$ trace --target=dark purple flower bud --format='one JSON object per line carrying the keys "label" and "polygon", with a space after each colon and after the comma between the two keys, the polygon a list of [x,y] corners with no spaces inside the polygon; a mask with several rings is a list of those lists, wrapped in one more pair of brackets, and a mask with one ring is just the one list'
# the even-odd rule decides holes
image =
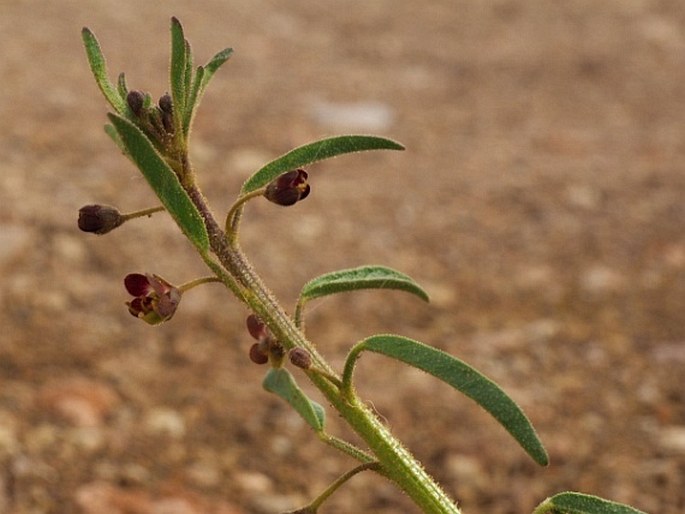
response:
{"label": "dark purple flower bud", "polygon": [[135,273],[126,276],[124,281],[125,289],[135,298],[127,303],[130,314],[148,323],[153,325],[161,323],[172,318],[180,302],[182,294],[180,290],[159,276],[148,274],[144,275]]}
{"label": "dark purple flower bud", "polygon": [[175,128],[173,121],[173,104],[172,97],[167,93],[160,97],[158,102],[159,108],[161,112],[161,119],[165,130],[168,134],[172,134]]}
{"label": "dark purple flower bud", "polygon": [[173,111],[173,106],[172,97],[167,93],[159,98],[158,104],[160,108],[163,112],[171,114]]}
{"label": "dark purple flower bud", "polygon": [[107,233],[121,225],[126,220],[115,207],[104,205],[93,204],[84,206],[79,210],[78,226],[80,230],[101,235]]}
{"label": "dark purple flower bud", "polygon": [[142,112],[145,100],[145,96],[144,93],[138,90],[131,90],[127,95],[127,103],[132,112],[138,117]]}
{"label": "dark purple flower bud", "polygon": [[259,340],[263,340],[268,334],[268,330],[266,326],[259,317],[254,314],[250,314],[246,320],[246,325],[250,334],[254,339]]}
{"label": "dark purple flower bud", "polygon": [[265,364],[268,360],[268,353],[263,350],[262,346],[258,343],[254,343],[250,348],[249,353],[249,357],[251,361],[257,364]]}
{"label": "dark purple flower bud", "polygon": [[307,182],[308,174],[304,169],[296,169],[283,174],[278,177],[266,186],[264,196],[270,201],[279,205],[286,206],[290,206],[307,197],[310,191],[310,187]]}
{"label": "dark purple flower bud", "polygon": [[300,368],[305,369],[310,369],[312,362],[311,356],[308,351],[301,347],[297,347],[290,350],[289,355],[290,360],[293,365]]}

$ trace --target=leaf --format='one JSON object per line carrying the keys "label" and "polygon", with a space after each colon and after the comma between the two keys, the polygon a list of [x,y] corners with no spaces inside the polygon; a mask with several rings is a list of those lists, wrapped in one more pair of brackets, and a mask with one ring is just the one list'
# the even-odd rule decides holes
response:
{"label": "leaf", "polygon": [[291,373],[287,369],[281,368],[271,368],[267,373],[263,381],[263,386],[266,390],[279,396],[283,399],[295,409],[310,427],[319,432],[323,431],[325,420],[325,411],[321,405],[307,397],[304,392],[300,389]]}
{"label": "leaf", "polygon": [[193,81],[190,87],[187,105],[189,106],[186,110],[183,122],[183,128],[184,134],[188,134],[200,100],[200,86],[204,76],[205,70],[202,66],[199,66],[196,71]]}
{"label": "leaf", "polygon": [[124,155],[128,156],[128,151],[121,138],[115,128],[110,124],[105,124],[104,129],[106,133],[120,149]]}
{"label": "leaf", "polygon": [[225,48],[213,56],[208,63],[204,66],[205,72],[204,77],[201,84],[201,92],[203,92],[207,85],[209,81],[216,72],[231,56],[233,52],[233,48]]}
{"label": "leaf", "polygon": [[110,113],[109,118],[120,138],[130,157],[141,171],[165,207],[188,238],[195,246],[203,252],[207,252],[209,245],[208,234],[201,215],[183,188],[174,172],[155,149],[150,141],[139,128],[123,117]]}
{"label": "leaf", "polygon": [[186,134],[188,133],[195,113],[210,79],[223,63],[227,61],[234,51],[230,48],[227,48],[216,54],[205,66],[198,66],[188,94],[188,100],[184,117],[183,129]]}
{"label": "leaf", "polygon": [[93,33],[86,26],[82,30],[82,37],[90,66],[98,86],[105,98],[116,111],[121,114],[125,114],[127,109],[125,98],[122,98],[117,89],[109,79],[107,71],[106,62],[97,39]]}
{"label": "leaf", "polygon": [[573,492],[562,492],[544,501],[535,511],[536,513],[551,512],[569,514],[645,514],[644,512],[627,505],[607,500],[599,497]]}
{"label": "leaf", "polygon": [[117,85],[117,89],[119,94],[122,98],[126,100],[128,95],[128,89],[124,72],[121,72],[118,77]]}
{"label": "leaf", "polygon": [[189,109],[193,106],[189,103],[189,98],[191,90],[191,85],[193,74],[193,58],[190,43],[185,39],[185,61],[184,84],[184,90],[185,94],[184,103],[185,109]]}
{"label": "leaf", "polygon": [[374,265],[369,265],[336,271],[322,275],[311,280],[305,284],[300,294],[302,302],[316,298],[336,293],[364,289],[396,289],[411,293],[426,301],[429,301],[428,294],[409,276],[387,267]]}
{"label": "leaf", "polygon": [[394,335],[379,335],[367,338],[354,347],[347,359],[345,366],[345,376],[349,382],[351,378],[352,368],[359,353],[363,350],[379,353],[398,360],[424,371],[445,382],[472,399],[492,415],[519,443],[528,454],[539,464],[548,465],[548,456],[532,425],[519,407],[499,386],[476,370],[462,361],[440,350],[411,339]]}
{"label": "leaf", "polygon": [[170,81],[174,118],[177,130],[181,128],[185,111],[186,93],[186,73],[187,49],[182,26],[180,22],[177,18],[171,17],[171,49],[170,72]]}
{"label": "leaf", "polygon": [[305,166],[314,162],[337,156],[343,154],[371,150],[389,149],[396,150],[401,150],[405,149],[400,143],[387,139],[375,136],[357,135],[343,135],[320,140],[294,149],[264,166],[250,177],[244,184],[241,190],[241,194],[249,193],[265,186],[274,179],[285,172]]}

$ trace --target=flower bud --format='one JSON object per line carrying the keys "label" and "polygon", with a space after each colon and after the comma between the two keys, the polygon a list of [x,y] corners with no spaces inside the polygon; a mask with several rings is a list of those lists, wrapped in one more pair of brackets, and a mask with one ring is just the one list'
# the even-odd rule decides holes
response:
{"label": "flower bud", "polygon": [[279,205],[286,206],[290,206],[307,197],[310,191],[310,187],[307,182],[308,174],[304,169],[297,169],[285,173],[281,175],[268,184],[264,193],[265,198],[270,201]]}
{"label": "flower bud", "polygon": [[164,128],[166,132],[170,134],[174,132],[173,113],[173,104],[172,97],[167,93],[160,97],[158,104],[159,108],[161,112],[161,117]]}
{"label": "flower bud", "polygon": [[126,100],[129,107],[133,113],[138,117],[142,112],[145,100],[145,96],[144,93],[138,90],[131,90],[127,95]]}
{"label": "flower bud", "polygon": [[172,97],[167,93],[160,97],[158,104],[160,108],[163,112],[169,113],[173,113],[173,106]]}
{"label": "flower bud", "polygon": [[310,369],[312,362],[311,356],[308,351],[300,347],[296,347],[289,351],[289,357],[292,364],[297,367],[304,369]]}
{"label": "flower bud", "polygon": [[78,226],[81,231],[94,233],[100,235],[107,233],[121,225],[126,220],[115,207],[104,205],[93,204],[84,206],[79,211]]}
{"label": "flower bud", "polygon": [[254,343],[250,348],[249,353],[249,357],[251,361],[257,364],[265,364],[268,360],[268,354],[264,351],[259,343]]}
{"label": "flower bud", "polygon": [[265,338],[268,334],[268,330],[263,322],[259,317],[254,314],[250,314],[246,320],[246,324],[248,331],[253,338],[257,340],[261,340]]}

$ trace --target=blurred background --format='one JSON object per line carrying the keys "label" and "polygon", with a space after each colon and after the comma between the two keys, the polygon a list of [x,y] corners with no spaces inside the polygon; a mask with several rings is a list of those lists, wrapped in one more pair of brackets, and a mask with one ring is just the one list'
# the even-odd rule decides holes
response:
{"label": "blurred background", "polygon": [[[551,455],[550,467],[538,468],[498,424],[467,399],[425,375],[382,358],[364,355],[357,370],[360,391],[466,512],[526,513],[547,496],[567,489],[596,494],[662,514],[685,511],[685,128],[685,4],[676,0],[542,1],[295,1],[251,0],[142,2],[1,0],[0,104],[0,511],[9,513],[218,514],[273,513],[301,506],[354,463],[321,444],[285,403],[261,390],[264,368],[249,362],[244,308],[214,283],[187,293],[174,319],[159,327],[148,327],[128,315],[122,277],[131,272],[154,272],[177,284],[207,273],[200,260],[165,215],[134,221],[102,238],[77,231],[77,210],[86,203],[108,203],[128,212],[157,204],[142,178],[102,132],[107,107],[90,75],[79,36],[88,25],[100,39],[113,78],[125,69],[130,87],[161,95],[166,91],[170,15],[180,17],[199,64],[229,45],[236,53],[215,77],[200,108],[192,140],[192,159],[215,212],[222,217],[245,178],[267,161],[307,141],[342,133],[372,133],[400,140],[408,150],[345,156],[310,167],[311,196],[290,209],[255,200],[246,208],[241,241],[259,271],[290,310],[304,281],[326,271],[369,263],[385,264],[411,275],[433,296],[428,306],[401,292],[354,293],[312,303],[307,316],[308,333],[334,365],[340,366],[350,345],[368,335],[387,331],[416,338],[457,355],[501,384],[527,412]],[[369,473],[356,476],[321,511],[328,513],[413,513],[417,511],[394,487]],[[354,439],[329,412],[330,432]]]}

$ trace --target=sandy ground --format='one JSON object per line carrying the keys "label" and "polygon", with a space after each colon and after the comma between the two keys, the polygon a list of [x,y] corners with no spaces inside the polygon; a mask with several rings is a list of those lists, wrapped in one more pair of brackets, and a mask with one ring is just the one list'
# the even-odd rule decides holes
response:
{"label": "sandy ground", "polygon": [[[275,513],[302,504],[353,464],[320,444],[294,413],[260,387],[264,368],[249,363],[244,309],[216,284],[188,292],[175,319],[161,327],[144,326],[126,313],[123,277],[130,272],[155,272],[178,284],[206,273],[199,259],[164,215],[132,223],[103,238],[79,233],[74,222],[80,205],[101,201],[131,211],[156,203],[143,180],[101,131],[107,109],[90,76],[80,44],[80,28],[87,24],[100,37],[113,75],[125,69],[130,85],[159,95],[165,91],[169,16],[181,18],[200,62],[229,45],[237,54],[216,77],[202,104],[193,137],[193,160],[216,213],[226,212],[243,180],[260,165],[295,146],[339,132],[376,133],[403,141],[408,150],[345,157],[311,167],[312,195],[290,210],[259,202],[247,206],[242,239],[255,265],[285,304],[291,306],[302,283],[321,272],[368,263],[386,264],[414,276],[434,299],[428,306],[400,293],[361,293],[317,302],[308,313],[308,334],[337,367],[352,343],[375,332],[397,332],[451,351],[498,381],[527,411],[551,454],[551,466],[537,468],[496,423],[466,399],[424,375],[380,358],[363,357],[358,374],[359,389],[467,512],[526,513],[548,495],[567,489],[602,495],[659,514],[685,512],[685,89],[685,4],[676,0],[430,2],[388,1],[59,1],[1,1],[0,109],[0,512],[111,514]],[[392,486],[370,474],[356,477],[322,509],[326,513],[411,513],[417,510]],[[331,413],[330,432],[349,435]]]}

